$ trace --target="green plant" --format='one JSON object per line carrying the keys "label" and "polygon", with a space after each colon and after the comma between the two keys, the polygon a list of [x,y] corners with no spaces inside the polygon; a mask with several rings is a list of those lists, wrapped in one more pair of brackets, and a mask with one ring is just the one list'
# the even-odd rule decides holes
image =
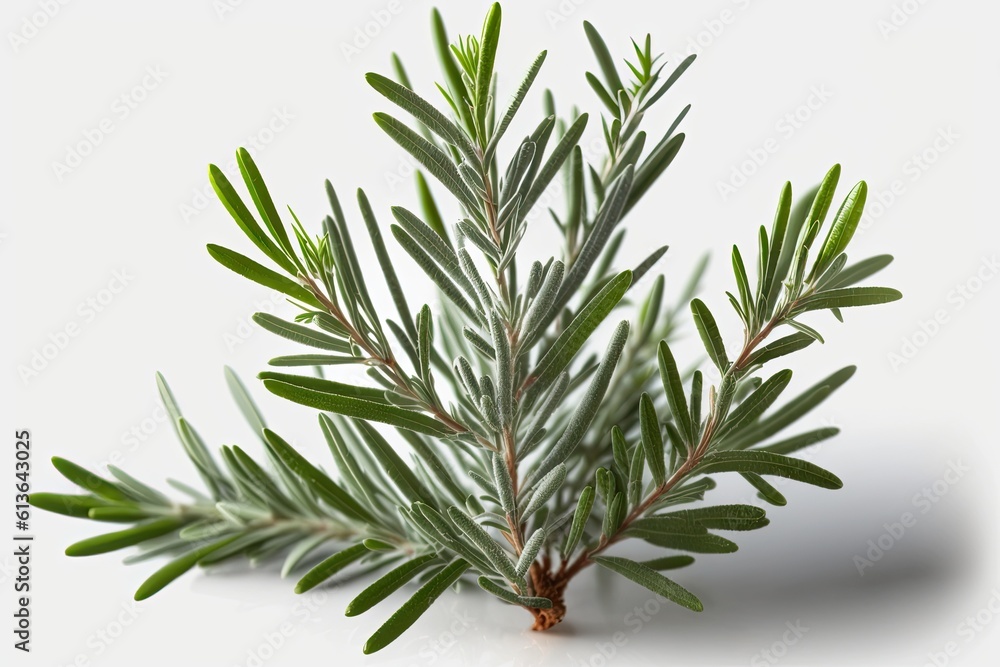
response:
{"label": "green plant", "polygon": [[[793,378],[787,369],[762,378],[761,367],[823,339],[801,316],[826,309],[842,321],[841,308],[887,303],[901,297],[894,289],[855,286],[891,262],[885,255],[848,265],[845,252],[863,212],[867,188],[862,181],[843,199],[822,242],[819,233],[832,205],[841,169],[836,165],[813,192],[794,205],[790,184],[783,188],[771,229],[760,226],[755,279],[751,280],[738,247],[731,253],[737,288],[727,296],[746,330],[741,344],[727,348],[708,305],[693,297],[704,262],[670,309],[661,275],[640,295],[636,288],[666,250],[664,245],[632,270],[614,268],[625,233],[620,223],[673,161],[685,138],[676,131],[686,107],[648,151],[643,117],[692,63],[689,57],[665,77],[648,37],[635,47],[626,82],[596,29],[584,24],[601,73],[586,75],[600,102],[606,155],[592,163],[579,146],[589,117],[575,111],[560,119],[547,91],[543,120],[501,160],[501,144],[546,55],[535,58],[508,106],[497,108],[495,63],[502,11],[494,4],[480,36],[449,41],[439,14],[432,15],[447,114],[414,92],[398,57],[393,78],[369,73],[369,85],[415,120],[418,130],[385,113],[374,114],[377,125],[420,163],[453,200],[443,213],[424,175],[417,175],[421,214],[394,206],[392,236],[443,295],[438,311],[410,307],[369,200],[358,191],[358,207],[380,267],[364,268],[357,259],[348,220],[332,184],[326,183],[331,210],[318,236],[310,234],[291,211],[284,221],[247,150],[236,157],[256,215],[217,166],[208,173],[221,202],[273,269],[230,249],[210,244],[209,252],[221,265],[287,296],[300,312],[290,321],[259,312],[254,318],[262,328],[316,351],[271,359],[274,367],[363,365],[372,382],[358,387],[315,376],[267,370],[258,376],[271,393],[315,409],[338,472],[329,475],[268,428],[241,381],[229,371],[226,378],[240,408],[261,439],[268,464],[261,464],[241,447],[225,445],[216,459],[187,420],[161,377],[157,381],[177,435],[208,491],[170,481],[192,500],[179,503],[114,467],[108,480],[63,459],[53,459],[57,470],[87,492],[81,495],[31,494],[34,506],[72,516],[129,524],[128,528],[72,544],[66,554],[81,557],[139,545],[131,561],[167,556],[172,559],[140,585],[135,598],[147,598],[193,567],[245,556],[254,561],[284,555],[283,575],[310,564],[295,589],[301,593],[347,570],[384,571],[346,608],[349,617],[366,611],[415,579],[420,586],[367,642],[365,652],[377,651],[398,637],[448,588],[463,578],[534,615],[534,629],[548,629],[563,619],[565,586],[584,568],[596,563],[697,612],[701,601],[661,572],[691,564],[689,553],[727,553],[738,547],[714,531],[754,530],[769,523],[762,508],[750,505],[678,507],[702,500],[716,473],[737,472],[771,505],[786,502],[765,477],[774,475],[834,490],[842,485],[836,475],[790,454],[838,433],[827,427],[775,439],[852,376],[853,367],[842,369],[775,408]],[[518,265],[518,248],[539,201],[557,177],[563,179],[567,202],[561,212],[549,211],[565,242],[558,258]],[[669,345],[686,305],[719,379],[712,385],[700,369],[683,373]],[[640,539],[668,551],[642,563],[610,554],[609,548],[627,539]],[[367,281],[382,274],[397,316],[385,320],[369,295]],[[623,310],[632,314],[607,332],[599,325]]]}

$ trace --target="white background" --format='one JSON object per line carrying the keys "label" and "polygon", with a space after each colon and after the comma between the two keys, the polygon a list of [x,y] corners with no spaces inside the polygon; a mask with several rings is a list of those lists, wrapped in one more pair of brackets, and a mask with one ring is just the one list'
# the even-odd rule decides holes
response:
{"label": "white background", "polygon": [[[853,245],[855,257],[891,251],[898,261],[878,278],[904,292],[905,300],[880,309],[848,312],[846,326],[822,317],[827,344],[798,355],[796,383],[802,388],[846,363],[859,364],[857,377],[807,421],[840,425],[844,433],[809,456],[846,480],[841,492],[787,486],[789,506],[773,511],[769,529],[741,537],[739,554],[703,558],[676,578],[704,599],[704,614],[658,607],[643,621],[633,610],[651,600],[646,590],[590,572],[573,583],[567,622],[544,636],[526,631],[530,617],[479,595],[447,595],[394,646],[363,660],[359,648],[393,605],[350,620],[340,612],[359,587],[354,583],[302,601],[273,570],[189,575],[151,600],[133,607],[130,596],[152,564],[122,567],[118,554],[74,561],[61,554],[67,544],[95,532],[93,525],[35,511],[32,574],[33,651],[29,657],[10,648],[13,561],[7,546],[0,550],[5,665],[253,665],[258,654],[270,665],[511,665],[774,664],[985,664],[998,653],[1000,590],[996,545],[997,293],[995,260],[1000,244],[996,215],[997,4],[987,2],[888,0],[824,3],[781,0],[508,2],[499,57],[503,98],[538,50],[550,55],[522,115],[533,124],[540,115],[540,86],[553,87],[561,104],[600,112],[582,72],[595,67],[580,24],[596,23],[617,55],[648,30],[673,63],[694,48],[700,57],[646,124],[662,128],[689,101],[688,139],[677,161],[630,218],[625,258],[636,259],[656,243],[672,245],[662,267],[675,294],[700,252],[715,254],[703,297],[721,315],[731,280],[726,253],[735,240],[750,253],[758,224],[769,224],[777,194],[786,178],[803,191],[839,160],[845,186],[867,178],[875,208]],[[164,3],[11,1],[3,3],[3,216],[0,220],[0,263],[9,299],[4,325],[3,421],[5,469],[12,470],[14,429],[32,430],[35,490],[70,491],[46,461],[56,453],[95,468],[113,460],[147,481],[194,476],[157,409],[153,371],[164,371],[190,418],[213,443],[256,444],[226,394],[221,366],[230,364],[250,382],[269,357],[291,348],[245,324],[254,311],[275,306],[266,291],[227,273],[206,255],[204,243],[217,242],[248,252],[249,245],[216,200],[204,197],[206,163],[230,164],[235,148],[257,141],[257,159],[274,195],[314,226],[326,211],[322,180],[329,177],[349,204],[355,187],[364,186],[384,221],[390,204],[413,202],[408,163],[369,118],[388,105],[363,82],[366,70],[388,71],[391,51],[402,54],[420,91],[431,97],[436,70],[430,38],[428,1],[324,3],[205,0]],[[254,390],[273,425],[318,458],[325,454],[311,412]],[[451,34],[478,32],[486,2],[441,2]],[[112,130],[67,174],[55,167],[104,121]],[[73,325],[77,333],[33,375],[23,373],[35,354]],[[552,235],[540,216],[525,254],[545,256]],[[860,575],[857,561],[879,540],[890,547]],[[886,531],[908,511],[917,521],[896,539]],[[740,500],[746,489],[724,485],[714,499]],[[431,290],[413,280],[414,301]],[[399,252],[402,275],[418,276]],[[8,510],[0,535],[14,532]],[[740,184],[725,197],[719,191],[724,182]],[[11,474],[0,497],[11,503]],[[727,313],[726,334],[740,335]],[[585,141],[600,138],[594,121]],[[952,465],[965,472],[945,481]]]}

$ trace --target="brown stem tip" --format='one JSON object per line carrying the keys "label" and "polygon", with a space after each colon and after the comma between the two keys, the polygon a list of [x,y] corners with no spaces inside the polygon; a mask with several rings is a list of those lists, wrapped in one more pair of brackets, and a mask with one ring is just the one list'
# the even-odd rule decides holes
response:
{"label": "brown stem tip", "polygon": [[543,571],[539,568],[534,577],[535,591],[538,596],[545,597],[552,601],[552,607],[544,609],[529,609],[535,619],[532,630],[537,631],[545,631],[560,623],[564,618],[566,611],[564,596],[567,581],[563,579],[556,579],[550,573]]}

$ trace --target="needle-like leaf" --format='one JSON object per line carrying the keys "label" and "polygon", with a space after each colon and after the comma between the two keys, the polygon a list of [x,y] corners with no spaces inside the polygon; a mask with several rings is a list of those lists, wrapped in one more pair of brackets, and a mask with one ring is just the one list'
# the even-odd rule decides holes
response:
{"label": "needle-like leaf", "polygon": [[737,472],[779,476],[829,489],[839,489],[844,485],[838,477],[820,467],[805,461],[763,451],[744,451],[742,452],[719,452],[710,454],[704,458],[698,467],[698,471],[705,475],[715,472]]}
{"label": "needle-like leaf", "polygon": [[690,303],[694,321],[710,358],[723,375],[728,369],[730,362],[726,352],[723,340],[715,320],[708,308],[700,299],[695,299]]}
{"label": "needle-like leaf", "polygon": [[295,592],[300,594],[308,591],[327,580],[355,561],[370,552],[364,544],[357,544],[332,555],[320,562],[310,570],[300,579],[295,588]]}
{"label": "needle-like leaf", "polygon": [[703,605],[693,594],[648,566],[621,557],[599,556],[594,559],[599,565],[619,574],[648,589],[678,604],[694,611],[703,611]]}
{"label": "needle-like leaf", "polygon": [[462,560],[455,560],[439,572],[425,584],[372,635],[365,644],[364,653],[370,654],[381,650],[387,646],[420,618],[438,598],[443,593],[469,568],[469,564]]}
{"label": "needle-like leaf", "polygon": [[639,411],[641,434],[641,443],[645,458],[649,465],[654,484],[659,486],[664,483],[666,476],[662,431],[651,397],[644,392],[640,398]]}
{"label": "needle-like leaf", "polygon": [[432,435],[445,436],[454,433],[451,429],[432,417],[424,414],[385,403],[382,393],[378,392],[377,400],[371,400],[370,393],[359,388],[338,383],[304,377],[273,373],[260,373],[264,386],[274,394],[307,406],[355,418],[375,421]]}
{"label": "needle-like leaf", "polygon": [[409,560],[390,571],[377,580],[360,593],[349,603],[345,613],[348,616],[357,616],[368,610],[386,598],[429,567],[440,560],[436,554],[426,554]]}
{"label": "needle-like leaf", "polygon": [[268,288],[281,292],[304,303],[319,308],[323,307],[312,293],[300,284],[272,270],[267,268],[239,253],[215,244],[208,244],[207,248],[210,255],[221,264],[232,271]]}

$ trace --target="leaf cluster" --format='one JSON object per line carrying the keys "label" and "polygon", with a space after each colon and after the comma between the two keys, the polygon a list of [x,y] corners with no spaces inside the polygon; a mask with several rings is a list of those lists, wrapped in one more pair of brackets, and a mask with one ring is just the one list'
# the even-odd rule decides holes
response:
{"label": "leaf cluster", "polygon": [[[213,243],[208,253],[228,270],[286,295],[297,313],[289,319],[258,312],[257,325],[304,348],[301,353],[275,357],[259,378],[268,392],[315,410],[335,467],[328,473],[268,427],[241,381],[226,371],[237,405],[260,438],[261,462],[238,446],[223,446],[215,457],[183,416],[161,377],[159,388],[178,437],[206,490],[170,483],[191,498],[181,504],[113,467],[107,480],[60,458],[53,463],[84,495],[32,494],[33,505],[71,516],[130,525],[68,547],[72,557],[140,546],[130,561],[169,555],[170,561],[138,588],[137,599],[148,597],[188,570],[234,558],[284,558],[283,575],[305,568],[295,589],[301,593],[338,577],[379,572],[348,606],[347,616],[367,612],[412,581],[417,589],[366,642],[365,652],[378,651],[399,636],[447,589],[465,578],[502,601],[528,610],[543,630],[564,616],[563,589],[578,572],[595,563],[696,612],[702,602],[662,572],[692,564],[693,554],[734,552],[738,545],[718,532],[756,530],[769,524],[764,510],[756,505],[702,505],[717,473],[738,472],[766,503],[783,506],[785,498],[766,478],[782,477],[830,490],[842,486],[836,475],[791,454],[836,434],[834,427],[783,434],[854,374],[850,366],[785,400],[793,373],[785,368],[763,378],[763,368],[823,338],[803,316],[824,309],[842,321],[844,308],[888,303],[901,296],[893,289],[858,285],[892,260],[885,255],[850,264],[845,253],[862,216],[867,187],[861,182],[845,197],[820,241],[841,171],[838,165],[798,204],[786,184],[772,226],[759,228],[754,281],[737,246],[731,253],[736,289],[726,294],[745,330],[740,345],[727,344],[709,306],[695,296],[706,261],[668,302],[665,276],[651,274],[667,248],[658,246],[636,267],[617,264],[627,234],[623,221],[675,159],[685,139],[677,130],[689,107],[684,107],[648,147],[644,120],[689,66],[693,56],[667,72],[648,35],[621,69],[595,27],[583,24],[599,70],[585,75],[599,103],[606,154],[593,159],[580,148],[589,116],[574,109],[560,117],[547,90],[542,119],[520,140],[507,136],[545,61],[544,51],[532,60],[505,104],[498,104],[497,59],[502,21],[500,5],[491,6],[479,36],[450,39],[439,13],[433,13],[432,31],[441,69],[437,104],[414,90],[401,59],[393,56],[394,76],[370,73],[366,80],[395,110],[374,114],[375,123],[422,167],[415,179],[420,211],[393,206],[387,232],[440,295],[440,304],[413,304],[385,240],[386,228],[362,189],[356,192],[357,215],[379,266],[366,266],[358,260],[350,217],[331,182],[325,183],[330,212],[313,235],[290,209],[281,214],[249,152],[236,153],[245,195],[213,164],[208,176],[221,202],[256,250],[257,259]],[[518,249],[536,218],[532,214],[557,178],[564,184],[565,203],[547,211],[563,242],[547,261],[518,262]],[[688,309],[715,372],[678,364],[671,347]],[[605,552],[628,538],[667,551],[641,563]],[[353,385],[325,377],[344,365],[363,366],[369,381]],[[392,304],[375,304],[368,281],[384,279]],[[774,340],[781,326],[793,332]]]}

